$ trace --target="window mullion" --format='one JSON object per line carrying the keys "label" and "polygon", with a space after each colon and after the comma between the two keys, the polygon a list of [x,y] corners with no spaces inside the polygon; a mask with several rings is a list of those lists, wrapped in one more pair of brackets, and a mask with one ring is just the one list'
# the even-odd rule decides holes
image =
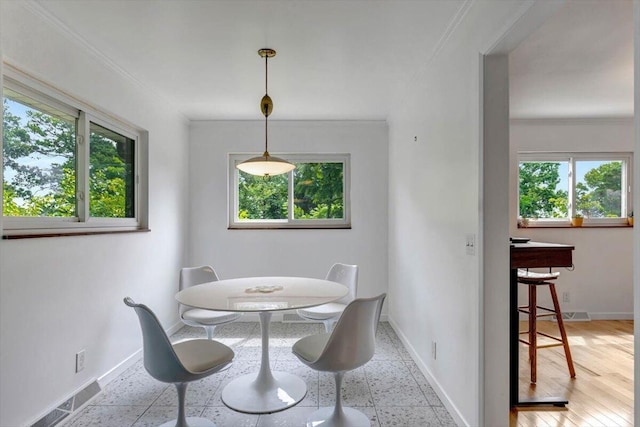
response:
{"label": "window mullion", "polygon": [[289,174],[288,185],[288,195],[287,199],[288,207],[288,221],[291,222],[294,218],[294,169],[287,174]]}
{"label": "window mullion", "polygon": [[576,166],[574,157],[570,157],[569,160],[569,217],[573,218],[577,212],[576,209],[576,203],[577,199],[576,190]]}
{"label": "window mullion", "polygon": [[76,202],[78,218],[79,222],[87,222],[90,216],[89,205],[90,192],[89,183],[89,166],[90,144],[90,125],[89,118],[85,112],[81,110],[78,125],[78,133],[76,147],[77,147],[76,178],[77,195]]}
{"label": "window mullion", "polygon": [[623,160],[622,165],[622,172],[621,176],[622,180],[621,185],[621,210],[621,216],[624,217],[628,215],[632,210],[630,202],[632,200],[631,195],[631,189],[630,172],[631,168],[630,159],[628,157]]}

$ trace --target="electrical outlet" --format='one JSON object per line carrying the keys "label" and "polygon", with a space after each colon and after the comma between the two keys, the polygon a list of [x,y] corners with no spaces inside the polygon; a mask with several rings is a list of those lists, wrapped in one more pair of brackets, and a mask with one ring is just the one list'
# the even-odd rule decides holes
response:
{"label": "electrical outlet", "polygon": [[570,303],[570,293],[568,292],[563,292],[562,295],[562,299],[563,303]]}
{"label": "electrical outlet", "polygon": [[77,373],[83,370],[85,366],[85,350],[82,350],[77,353],[76,354],[76,373]]}
{"label": "electrical outlet", "polygon": [[432,356],[435,361],[437,358],[437,345],[436,341],[432,341]]}

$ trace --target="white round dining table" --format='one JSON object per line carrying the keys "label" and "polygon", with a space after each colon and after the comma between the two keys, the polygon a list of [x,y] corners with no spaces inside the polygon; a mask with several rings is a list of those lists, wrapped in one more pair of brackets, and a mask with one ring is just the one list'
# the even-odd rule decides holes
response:
{"label": "white round dining table", "polygon": [[222,401],[229,407],[240,412],[258,414],[277,412],[295,405],[303,399],[308,389],[303,379],[295,375],[285,372],[271,371],[269,359],[269,325],[273,311],[283,311],[316,306],[337,300],[348,294],[348,288],[342,284],[325,280],[301,277],[249,277],[216,281],[190,287],[177,293],[176,298],[179,303],[197,308],[220,311],[253,312],[259,313],[262,343],[260,368],[258,373],[248,374],[234,379],[226,385],[222,392]]}

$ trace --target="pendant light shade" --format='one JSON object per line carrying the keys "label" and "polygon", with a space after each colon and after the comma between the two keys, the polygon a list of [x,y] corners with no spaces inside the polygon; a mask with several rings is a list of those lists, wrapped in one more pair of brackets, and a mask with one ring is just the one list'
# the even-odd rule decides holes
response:
{"label": "pendant light shade", "polygon": [[296,168],[295,165],[281,158],[272,156],[267,152],[265,151],[262,156],[252,158],[240,163],[236,167],[242,171],[253,175],[262,176],[273,176],[286,173]]}
{"label": "pendant light shade", "polygon": [[261,57],[265,58],[265,94],[261,101],[260,109],[265,118],[265,152],[260,156],[251,158],[236,165],[239,170],[254,175],[267,177],[286,173],[296,168],[295,165],[281,158],[271,156],[268,151],[268,117],[271,113],[273,109],[273,103],[268,94],[268,58],[276,56],[276,51],[272,49],[260,49],[258,52]]}

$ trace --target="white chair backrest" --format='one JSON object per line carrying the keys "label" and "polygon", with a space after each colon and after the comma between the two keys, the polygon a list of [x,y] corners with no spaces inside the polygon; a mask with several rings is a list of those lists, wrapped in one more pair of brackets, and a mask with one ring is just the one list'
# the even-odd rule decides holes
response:
{"label": "white chair backrest", "polygon": [[372,358],[375,351],[375,336],[383,303],[386,296],[384,293],[376,297],[356,299],[347,306],[338,321],[324,349],[317,360],[312,365],[316,370],[336,372],[355,369],[365,364]]}
{"label": "white chair backrest", "polygon": [[346,296],[336,302],[347,304],[354,300],[357,294],[358,274],[358,265],[350,265],[339,263],[335,263],[331,268],[326,276],[326,280],[332,281],[343,284],[349,288],[349,292]]}
{"label": "white chair backrest", "polygon": [[[191,267],[185,267],[180,270],[179,291],[193,286],[214,281],[218,281],[219,279],[213,267],[206,265],[207,266]],[[184,312],[191,308],[180,304],[179,307],[179,312],[181,319]]]}
{"label": "white chair backrest", "polygon": [[179,290],[183,290],[192,286],[209,282],[218,281],[219,279],[213,267],[206,265],[208,266],[190,267],[182,268],[180,272],[180,281]]}
{"label": "white chair backrest", "polygon": [[177,356],[165,332],[153,311],[145,305],[135,303],[131,298],[126,297],[123,302],[128,306],[134,308],[139,319],[142,331],[143,339],[143,348],[144,366],[151,376],[160,381],[170,383],[181,382],[193,376],[184,367]]}

